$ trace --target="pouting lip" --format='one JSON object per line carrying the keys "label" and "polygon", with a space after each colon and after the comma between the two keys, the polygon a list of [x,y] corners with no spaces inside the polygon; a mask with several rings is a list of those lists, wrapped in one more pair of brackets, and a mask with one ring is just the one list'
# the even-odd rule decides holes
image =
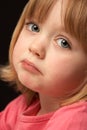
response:
{"label": "pouting lip", "polygon": [[25,59],[20,62],[25,63],[30,66],[34,68],[37,72],[41,73],[41,72],[37,67],[35,64],[30,61],[26,59]]}

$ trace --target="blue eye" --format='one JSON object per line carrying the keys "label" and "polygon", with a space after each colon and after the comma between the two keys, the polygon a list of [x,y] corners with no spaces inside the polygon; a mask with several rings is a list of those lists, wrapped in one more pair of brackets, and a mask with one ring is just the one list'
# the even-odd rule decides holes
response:
{"label": "blue eye", "polygon": [[35,32],[39,32],[40,30],[38,26],[36,24],[32,23],[28,23],[27,26],[27,28],[31,31]]}
{"label": "blue eye", "polygon": [[70,48],[70,46],[68,42],[66,42],[68,41],[62,38],[59,38],[57,41],[57,43],[60,47],[65,48]]}

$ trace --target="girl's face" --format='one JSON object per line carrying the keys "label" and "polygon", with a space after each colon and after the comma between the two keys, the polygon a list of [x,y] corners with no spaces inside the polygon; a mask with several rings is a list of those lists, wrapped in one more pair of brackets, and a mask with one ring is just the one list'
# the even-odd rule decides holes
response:
{"label": "girl's face", "polygon": [[44,94],[53,97],[63,97],[68,94],[70,94],[79,88],[79,89],[83,86],[86,81],[86,76],[87,62],[86,58],[87,58],[85,53],[80,45],[79,41],[78,41],[73,37],[65,31],[64,27],[63,18],[64,13],[63,11],[61,15],[61,8],[65,9],[66,5],[66,1],[65,0],[62,6],[62,0],[58,0],[57,2],[51,11],[48,17],[44,23],[38,23],[34,18],[30,19],[31,20],[26,19],[25,24],[21,32],[14,48],[13,55],[13,64],[16,71],[19,79],[22,84],[28,88],[40,94]]}

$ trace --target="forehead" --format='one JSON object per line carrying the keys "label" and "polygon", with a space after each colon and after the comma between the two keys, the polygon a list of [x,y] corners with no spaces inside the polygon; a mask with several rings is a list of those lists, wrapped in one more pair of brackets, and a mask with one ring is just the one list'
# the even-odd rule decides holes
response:
{"label": "forehead", "polygon": [[50,12],[54,5],[54,3],[58,0],[30,0],[29,5],[28,3],[28,7],[26,13],[26,17],[30,19],[33,18],[37,20],[37,21],[43,23],[41,22],[45,21]]}
{"label": "forehead", "polygon": [[65,4],[64,6],[65,2],[63,4],[62,0],[58,1],[56,3],[52,8],[49,13],[47,17],[44,21],[44,23],[47,27],[48,28],[49,27],[51,32],[51,29],[53,33],[55,30],[57,34],[58,31],[59,33],[64,32],[65,32],[64,20],[64,16]]}
{"label": "forehead", "polygon": [[39,22],[44,22],[50,13],[50,11],[51,13],[53,9],[55,6],[55,14],[58,14],[58,11],[61,10],[61,12],[65,12],[62,10],[66,10],[64,8],[66,7],[67,3],[68,0],[43,0],[45,1],[41,0],[30,0],[27,11],[26,12],[26,17],[30,19],[33,18],[34,18]]}

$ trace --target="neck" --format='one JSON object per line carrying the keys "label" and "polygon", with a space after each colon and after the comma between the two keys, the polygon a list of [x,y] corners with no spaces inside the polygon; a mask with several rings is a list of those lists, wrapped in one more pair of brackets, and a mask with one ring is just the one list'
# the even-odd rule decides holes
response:
{"label": "neck", "polygon": [[58,98],[55,98],[49,97],[45,95],[39,95],[41,108],[37,115],[48,114],[46,113],[57,111],[55,110],[59,109],[60,105],[59,104]]}

